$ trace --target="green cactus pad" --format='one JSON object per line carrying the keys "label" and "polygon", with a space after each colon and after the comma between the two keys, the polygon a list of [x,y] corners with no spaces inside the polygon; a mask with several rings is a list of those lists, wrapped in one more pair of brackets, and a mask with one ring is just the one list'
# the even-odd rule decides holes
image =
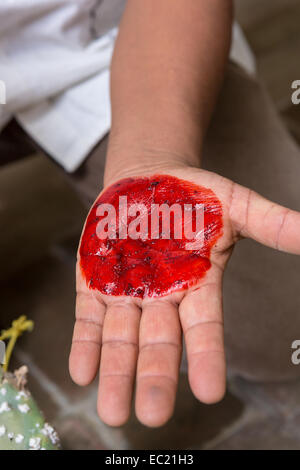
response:
{"label": "green cactus pad", "polygon": [[27,367],[23,366],[14,373],[4,373],[0,367],[0,450],[59,450],[59,440],[56,432],[45,420],[30,392],[25,388],[27,371]]}

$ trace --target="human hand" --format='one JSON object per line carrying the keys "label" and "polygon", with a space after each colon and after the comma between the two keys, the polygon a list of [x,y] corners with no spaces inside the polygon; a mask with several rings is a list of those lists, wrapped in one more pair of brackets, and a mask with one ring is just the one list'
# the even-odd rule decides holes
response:
{"label": "human hand", "polygon": [[[225,391],[225,359],[223,339],[222,280],[224,269],[236,242],[243,237],[249,237],[268,246],[291,253],[300,254],[300,214],[272,203],[255,193],[216,174],[193,168],[177,168],[166,168],[158,173],[173,176],[211,190],[221,203],[223,224],[221,236],[211,249],[210,258],[211,266],[199,280],[163,296],[143,297],[125,295],[111,296],[89,287],[81,267],[80,250],[77,265],[77,288],[76,321],[70,360],[70,370],[73,380],[80,385],[86,385],[92,381],[100,368],[98,411],[102,420],[111,426],[119,426],[127,421],[130,411],[134,385],[136,381],[136,397],[135,408],[138,419],[147,426],[161,426],[172,416],[175,401],[182,346],[182,331],[186,342],[189,382],[194,395],[203,403],[213,403],[222,399]],[[149,172],[136,172],[134,176],[152,176]]]}

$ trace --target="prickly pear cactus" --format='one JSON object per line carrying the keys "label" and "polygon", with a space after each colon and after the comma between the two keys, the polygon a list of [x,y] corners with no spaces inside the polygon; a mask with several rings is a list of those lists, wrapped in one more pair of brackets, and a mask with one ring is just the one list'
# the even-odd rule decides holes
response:
{"label": "prickly pear cactus", "polygon": [[26,383],[27,367],[23,366],[14,373],[4,373],[0,367],[0,450],[59,450],[59,440],[56,432],[45,420],[31,394],[25,387]]}
{"label": "prickly pear cactus", "polygon": [[26,331],[31,331],[33,328],[33,322],[29,320],[24,315],[13,321],[10,328],[1,332],[0,341],[8,341],[5,355],[3,368],[0,367],[0,450],[59,450],[59,440],[56,432],[45,420],[29,391],[25,388],[27,381],[27,367],[23,366],[13,373],[7,372],[11,355],[17,339]]}

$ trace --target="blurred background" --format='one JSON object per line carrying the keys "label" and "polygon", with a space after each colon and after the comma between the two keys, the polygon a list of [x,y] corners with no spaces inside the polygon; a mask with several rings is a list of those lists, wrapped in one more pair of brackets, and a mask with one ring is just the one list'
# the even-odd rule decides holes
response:
{"label": "blurred background", "polygon": [[[13,319],[24,314],[35,321],[35,330],[21,339],[15,352],[12,367],[27,363],[30,370],[29,386],[49,421],[58,429],[64,449],[187,449],[300,449],[300,383],[261,386],[238,379],[229,379],[228,391],[225,400],[220,404],[208,407],[197,402],[189,390],[186,376],[181,376],[175,415],[167,425],[157,430],[150,430],[139,424],[133,416],[127,425],[119,429],[111,429],[99,421],[96,412],[97,383],[83,389],[74,385],[69,378],[67,365],[74,315],[75,260],[77,245],[86,211],[57,168],[50,160],[32,151],[32,147],[11,123],[0,137],[0,159],[6,164],[0,167],[0,282],[1,313],[0,328],[8,327]],[[299,51],[300,47],[300,0],[236,0],[236,17],[243,30],[256,59],[257,73],[264,82],[291,135],[300,143],[300,107],[291,104],[291,83],[300,77]],[[28,153],[31,157],[23,159]]]}

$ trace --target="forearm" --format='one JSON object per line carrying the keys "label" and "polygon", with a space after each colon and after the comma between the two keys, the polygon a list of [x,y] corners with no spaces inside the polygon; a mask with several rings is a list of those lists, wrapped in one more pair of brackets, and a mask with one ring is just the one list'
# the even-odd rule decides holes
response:
{"label": "forearm", "polygon": [[222,81],[230,44],[232,13],[230,0],[129,0],[121,23],[112,63],[111,76],[112,126],[108,151],[105,183],[126,174],[127,167],[131,173],[142,168],[148,169],[174,165],[199,165],[202,143],[216,100]]}

